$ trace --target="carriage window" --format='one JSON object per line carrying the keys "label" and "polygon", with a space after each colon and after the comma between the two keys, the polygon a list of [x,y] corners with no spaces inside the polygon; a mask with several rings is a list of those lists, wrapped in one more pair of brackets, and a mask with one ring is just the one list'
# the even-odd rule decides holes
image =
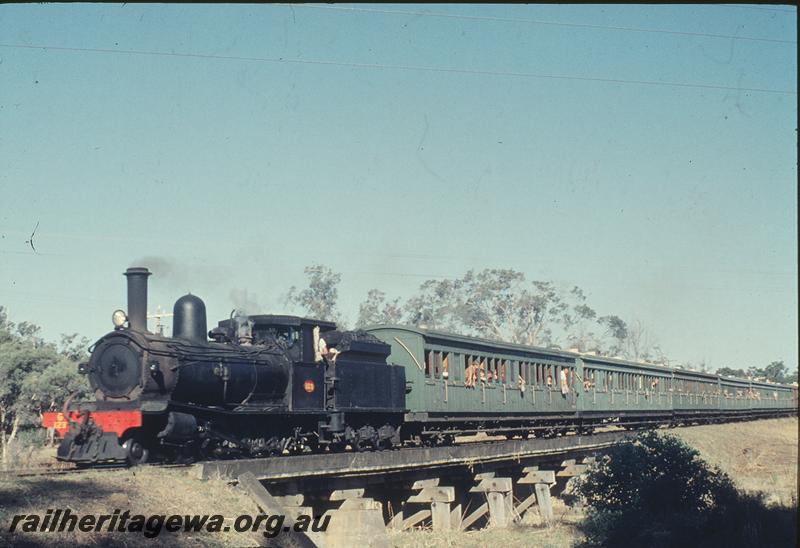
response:
{"label": "carriage window", "polygon": [[[443,378],[449,378],[450,374],[449,369],[449,353],[443,351],[442,356],[442,374]],[[457,372],[456,370],[454,377],[457,377]]]}
{"label": "carriage window", "polygon": [[432,368],[432,362],[431,351],[429,350],[425,350],[424,354],[425,362],[425,374],[428,378],[429,377],[431,376]]}
{"label": "carriage window", "polygon": [[435,378],[440,378],[441,374],[442,366],[442,356],[441,352],[435,351],[437,352],[433,352],[433,369]]}
{"label": "carriage window", "polygon": [[507,372],[507,365],[506,360],[499,360],[499,366],[500,381],[504,384],[506,383],[507,377],[506,378]]}

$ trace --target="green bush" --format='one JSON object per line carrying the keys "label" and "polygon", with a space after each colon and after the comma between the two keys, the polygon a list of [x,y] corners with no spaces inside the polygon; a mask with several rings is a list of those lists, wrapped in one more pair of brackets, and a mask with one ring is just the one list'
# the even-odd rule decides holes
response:
{"label": "green bush", "polygon": [[583,546],[646,547],[735,547],[796,546],[796,508],[766,507],[761,494],[741,493],[726,474],[702,461],[698,452],[673,436],[648,432],[638,436],[634,443],[625,443],[614,446],[593,471],[576,486],[576,493],[589,507],[586,518],[579,527],[586,538]]}

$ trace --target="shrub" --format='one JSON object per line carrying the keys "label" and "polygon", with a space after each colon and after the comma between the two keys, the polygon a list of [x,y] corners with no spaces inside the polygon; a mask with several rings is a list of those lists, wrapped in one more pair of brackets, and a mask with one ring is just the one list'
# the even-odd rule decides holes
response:
{"label": "shrub", "polygon": [[584,546],[647,547],[712,547],[795,546],[796,509],[764,506],[762,494],[747,494],[739,491],[728,476],[715,467],[711,467],[699,458],[699,453],[674,436],[648,432],[638,436],[634,443],[624,443],[614,446],[591,473],[576,486],[576,492],[589,507],[587,517],[579,527],[586,538]]}

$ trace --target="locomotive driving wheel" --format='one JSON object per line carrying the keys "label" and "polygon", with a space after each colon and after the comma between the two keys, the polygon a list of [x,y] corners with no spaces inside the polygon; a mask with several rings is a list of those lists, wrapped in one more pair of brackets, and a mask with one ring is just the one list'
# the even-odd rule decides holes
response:
{"label": "locomotive driving wheel", "polygon": [[141,443],[133,438],[128,438],[122,445],[122,447],[125,452],[128,463],[132,466],[143,464],[147,462],[149,455],[149,450],[144,447]]}

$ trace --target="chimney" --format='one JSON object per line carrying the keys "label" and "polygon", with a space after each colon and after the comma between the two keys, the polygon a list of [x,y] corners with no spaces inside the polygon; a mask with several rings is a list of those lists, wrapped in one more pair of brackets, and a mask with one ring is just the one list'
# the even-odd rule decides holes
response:
{"label": "chimney", "polygon": [[151,274],[147,268],[143,267],[132,267],[127,269],[124,274],[127,278],[127,288],[128,308],[127,312],[130,328],[134,330],[143,332],[147,330],[147,279]]}

